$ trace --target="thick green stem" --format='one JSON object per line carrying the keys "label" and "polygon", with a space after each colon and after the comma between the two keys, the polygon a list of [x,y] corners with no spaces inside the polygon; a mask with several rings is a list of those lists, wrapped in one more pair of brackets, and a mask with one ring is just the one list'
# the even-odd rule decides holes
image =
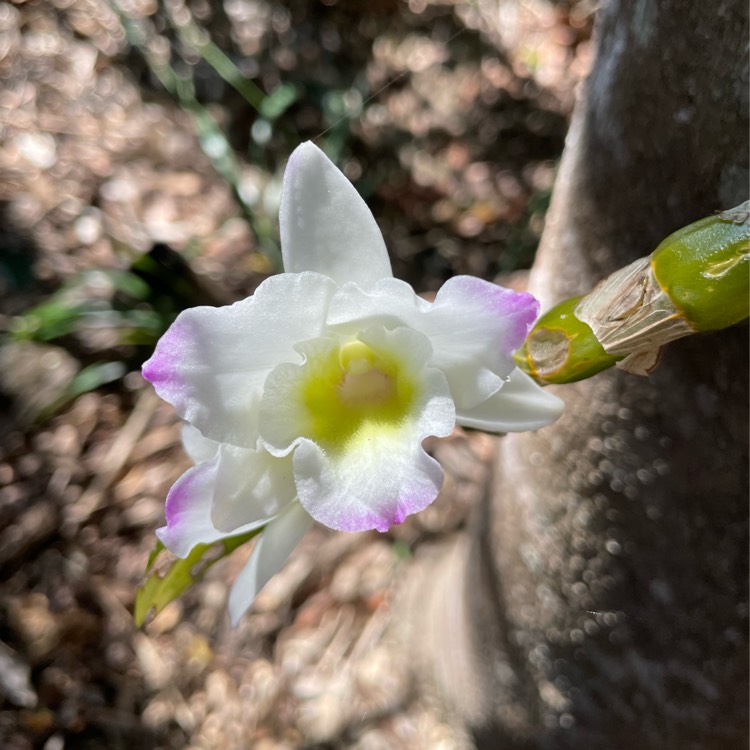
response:
{"label": "thick green stem", "polygon": [[515,356],[518,366],[540,383],[569,383],[584,379],[615,365],[634,373],[647,375],[656,365],[661,347],[673,340],[698,332],[723,329],[747,318],[750,310],[750,201],[738,207],[701,220],[675,232],[662,242],[650,256],[642,258],[608,277],[587,294],[561,302],[540,318]]}

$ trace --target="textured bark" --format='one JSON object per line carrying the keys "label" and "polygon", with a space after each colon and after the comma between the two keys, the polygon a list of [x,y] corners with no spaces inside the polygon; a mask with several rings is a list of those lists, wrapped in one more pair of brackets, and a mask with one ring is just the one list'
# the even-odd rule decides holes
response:
{"label": "textured bark", "polygon": [[[460,559],[467,593],[455,640],[456,686],[474,684],[473,694],[453,696],[481,748],[660,748],[737,748],[747,746],[748,626],[747,327],[741,326],[718,334],[700,336],[673,344],[650,379],[614,371],[556,391],[568,404],[562,420],[538,433],[509,436],[501,441],[494,486],[476,521],[470,551]],[[744,0],[642,0],[606,3],[598,20],[597,57],[572,124],[531,286],[546,306],[586,290],[607,273],[651,251],[670,232],[713,211],[738,204],[748,197],[747,7]]]}

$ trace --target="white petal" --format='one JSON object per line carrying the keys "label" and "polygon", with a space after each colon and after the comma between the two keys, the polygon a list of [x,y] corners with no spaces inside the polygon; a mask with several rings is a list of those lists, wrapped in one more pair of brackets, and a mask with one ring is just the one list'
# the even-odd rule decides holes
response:
{"label": "white petal", "polygon": [[266,380],[260,407],[260,433],[262,443],[270,453],[278,457],[288,456],[298,443],[300,438],[309,433],[311,428],[303,393],[303,385],[306,371],[310,364],[323,359],[330,353],[337,353],[339,349],[339,342],[333,338],[322,337],[302,343],[298,348],[304,356],[304,362],[299,364],[281,364],[272,371]]}
{"label": "white petal", "polygon": [[374,433],[341,456],[327,454],[312,441],[303,441],[294,451],[294,465],[300,502],[311,516],[330,528],[345,531],[358,531],[374,529],[386,532],[391,526],[401,523],[409,515],[423,510],[435,500],[443,483],[443,472],[439,464],[423,450],[417,432],[404,429],[397,434]]}
{"label": "white petal", "polygon": [[342,329],[361,328],[363,322],[377,318],[379,322],[384,321],[389,328],[398,325],[412,325],[432,309],[432,304],[416,295],[411,286],[405,282],[394,278],[382,280],[366,291],[356,284],[345,284],[337,291],[332,299],[328,310],[327,321],[329,325]]}
{"label": "white petal", "polygon": [[514,369],[510,375],[508,382],[485,402],[471,409],[457,409],[457,422],[464,426],[494,432],[517,432],[538,429],[556,420],[563,412],[564,402],[537,384],[527,375],[518,369]]}
{"label": "white petal", "polygon": [[538,302],[529,293],[518,293],[476,278],[461,276],[448,280],[439,291],[433,304],[420,300],[407,284],[394,279],[384,280],[367,292],[353,285],[347,285],[334,295],[328,312],[328,323],[338,330],[354,332],[359,327],[377,321],[385,325],[406,325],[427,336],[433,348],[432,364],[445,372],[457,408],[467,410],[483,402],[499,389],[515,366],[512,357],[513,352],[521,345],[538,312]]}
{"label": "white petal", "polygon": [[239,527],[255,524],[277,514],[296,497],[291,457],[283,458],[274,457],[264,449],[250,451],[224,444],[220,447],[218,467],[211,514],[212,523],[219,530],[230,532]]}
{"label": "white petal", "polygon": [[218,452],[220,443],[205,437],[197,428],[188,423],[184,423],[181,436],[184,449],[192,461],[196,464],[211,460]]}
{"label": "white petal", "polygon": [[382,235],[370,211],[351,183],[313,143],[307,142],[299,146],[290,157],[284,176],[280,216],[281,241],[284,269],[288,272],[314,271],[328,276],[340,284],[349,281],[368,287],[381,279],[393,276]]}
{"label": "white petal", "polygon": [[282,566],[304,535],[312,525],[313,521],[297,502],[293,502],[275,519],[264,530],[260,536],[247,563],[237,578],[229,594],[228,609],[232,625],[236,626],[242,616],[250,607],[259,591]]}
{"label": "white petal", "polygon": [[170,490],[167,497],[166,506],[167,525],[157,530],[156,535],[169,550],[179,557],[186,557],[192,548],[201,543],[209,543],[219,540],[226,535],[214,528],[210,518],[210,512],[218,462],[218,458],[191,468],[180,477]]}
{"label": "white petal", "polygon": [[196,426],[204,437],[252,449],[257,443],[257,411],[264,381],[271,369],[281,362],[300,360],[292,346],[298,341],[320,335],[323,329],[326,310],[335,287],[331,280],[317,274],[284,274],[267,279],[258,289],[253,297],[226,307],[198,307],[184,311],[159,341],[152,358],[143,365],[143,376],[152,383],[160,396],[175,407],[182,418]]}
{"label": "white petal", "polygon": [[[167,496],[167,525],[157,530],[156,534],[168,549],[179,557],[184,557],[198,544],[208,544],[264,526],[294,499],[296,492],[291,476],[291,459],[274,459],[264,450],[261,454],[222,444],[214,458],[189,469],[174,483]],[[248,484],[245,466],[250,468],[250,474],[270,459],[277,463],[271,471],[274,481],[261,477],[262,492]],[[217,513],[222,523],[220,529],[211,517]],[[278,477],[287,473],[286,482]]]}

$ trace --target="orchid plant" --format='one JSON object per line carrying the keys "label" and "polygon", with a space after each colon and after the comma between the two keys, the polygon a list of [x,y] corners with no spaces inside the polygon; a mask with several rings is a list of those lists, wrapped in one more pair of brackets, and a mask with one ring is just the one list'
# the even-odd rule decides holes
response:
{"label": "orchid plant", "polygon": [[384,240],[370,211],[349,181],[316,146],[308,142],[295,149],[285,171],[280,214],[281,245],[285,272],[264,281],[253,296],[227,307],[195,307],[180,314],[143,367],[143,375],[184,420],[183,443],[195,465],[181,476],[166,497],[166,525],[156,532],[162,543],[178,557],[187,558],[198,547],[263,532],[229,594],[229,615],[235,625],[252,603],[258,591],[281,566],[314,521],[342,531],[386,530],[434,502],[443,481],[442,468],[421,446],[426,436],[448,437],[456,424],[494,432],[535,430],[559,417],[563,404],[514,365],[513,353],[522,345],[539,312],[537,299],[466,275],[448,280],[431,303],[417,296],[408,284],[393,278]]}

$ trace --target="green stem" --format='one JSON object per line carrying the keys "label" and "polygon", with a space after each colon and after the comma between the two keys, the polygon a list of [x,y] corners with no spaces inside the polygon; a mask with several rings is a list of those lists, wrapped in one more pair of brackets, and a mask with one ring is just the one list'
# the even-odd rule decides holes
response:
{"label": "green stem", "polygon": [[540,318],[515,356],[517,366],[540,383],[569,383],[587,378],[614,365],[633,373],[646,375],[656,366],[661,347],[673,340],[698,332],[723,329],[747,318],[750,310],[750,201],[735,208],[701,220],[675,232],[663,241],[650,256],[638,260],[604,280],[588,294],[563,301]]}

